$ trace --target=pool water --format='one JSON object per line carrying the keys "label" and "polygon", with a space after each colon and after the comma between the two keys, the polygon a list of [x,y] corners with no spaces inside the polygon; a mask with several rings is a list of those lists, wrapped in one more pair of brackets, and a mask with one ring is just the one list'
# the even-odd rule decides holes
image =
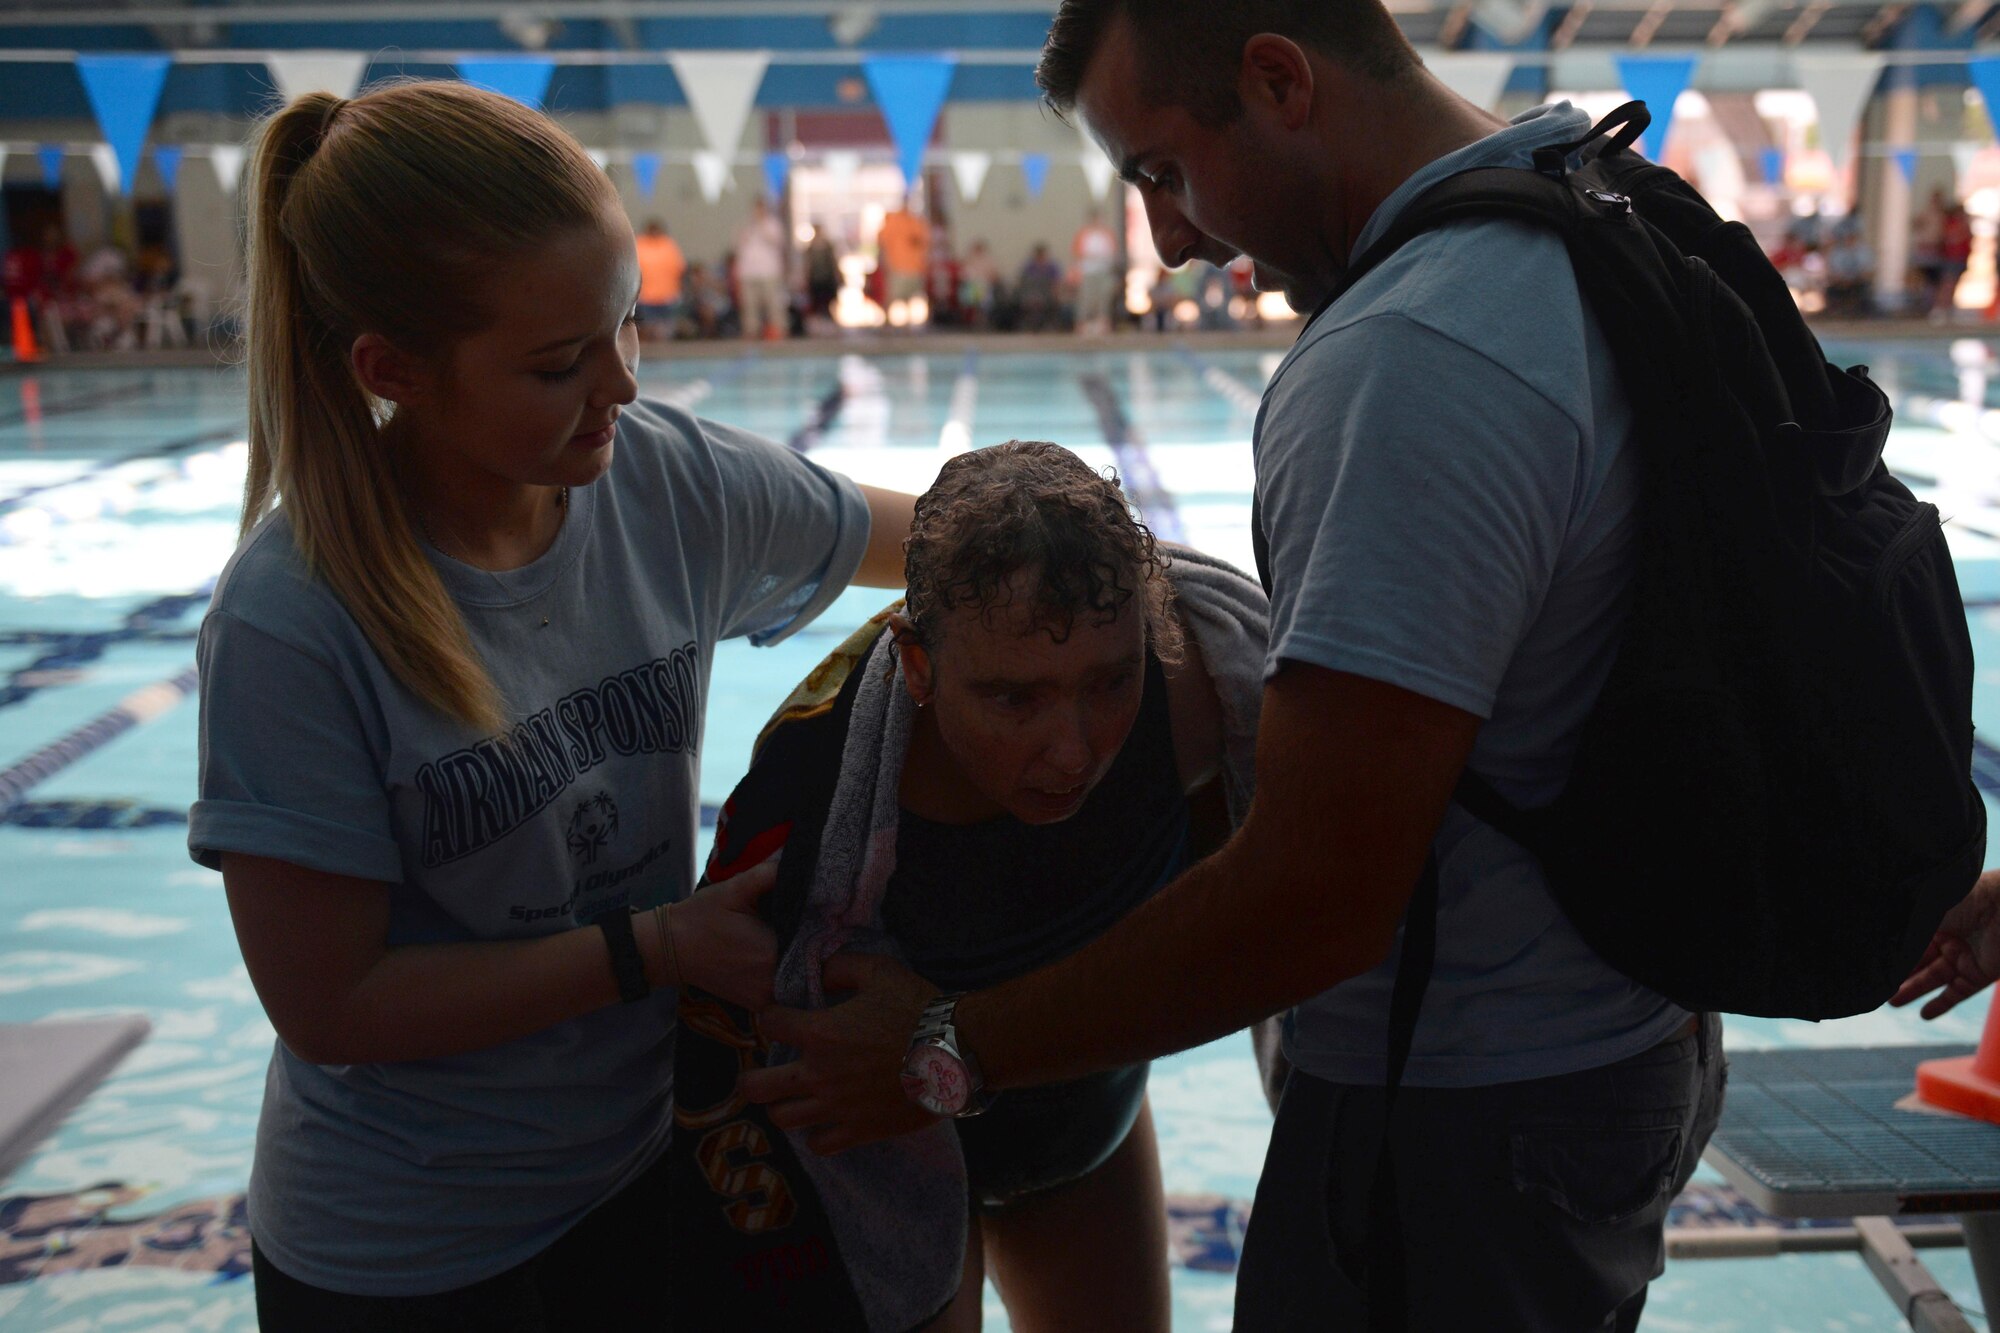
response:
{"label": "pool water", "polygon": [[[219,880],[185,855],[185,812],[195,793],[196,717],[191,701],[124,732],[37,785],[0,828],[0,1023],[138,1010],[154,1033],[0,1189],[0,1198],[86,1192],[116,1220],[154,1216],[241,1194],[272,1036],[235,948]],[[186,673],[207,588],[233,548],[242,480],[243,383],[233,371],[60,371],[0,379],[0,773],[149,687]],[[1156,530],[1249,567],[1250,436],[1258,394],[1280,353],[1181,348],[1162,341],[1143,350],[1052,355],[855,355],[800,359],[736,355],[646,367],[642,389],[799,447],[861,482],[920,491],[952,451],[1011,438],[1051,439],[1119,472]],[[1947,514],[1980,667],[1974,707],[1983,731],[2000,736],[2000,570],[2000,384],[2000,352],[1979,341],[1834,346],[1836,360],[1869,362],[1900,407],[1890,463]],[[0,1330],[253,1329],[250,1282],[215,1272],[215,1228],[162,1229],[151,1264],[64,1274],[61,1247],[0,1247]],[[1657,1330],[1866,1330],[1904,1327],[1854,1255],[1674,1263],[1654,1286],[1644,1327]],[[1151,1085],[1168,1192],[1250,1197],[1270,1129],[1247,1039],[1239,1035],[1156,1063]],[[851,589],[812,627],[773,649],[730,643],[718,651],[711,691],[702,799],[719,803],[743,771],[752,737],[787,689],[886,595]],[[1984,998],[1933,1024],[1892,1010],[1829,1024],[1729,1018],[1732,1046],[1976,1040]],[[1173,1274],[1176,1330],[1227,1330],[1233,1279],[1177,1266]],[[1924,1261],[1964,1304],[1978,1303],[1961,1251],[1930,1251]],[[1004,1329],[1005,1315],[989,1291],[987,1328]]]}

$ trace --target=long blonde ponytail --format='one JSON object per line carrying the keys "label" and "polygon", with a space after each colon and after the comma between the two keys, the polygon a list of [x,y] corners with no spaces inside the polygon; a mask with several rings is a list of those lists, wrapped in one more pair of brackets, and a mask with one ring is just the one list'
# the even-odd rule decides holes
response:
{"label": "long blonde ponytail", "polygon": [[506,729],[503,704],[469,637],[465,622],[417,539],[382,427],[382,412],[353,376],[347,353],[360,332],[375,332],[410,352],[436,354],[484,322],[476,294],[479,273],[569,227],[586,224],[614,196],[580,145],[547,118],[497,94],[443,82],[391,85],[349,102],[323,93],[299,97],[264,123],[256,143],[249,187],[248,285],[249,463],[242,523],[246,534],[280,501],[306,566],[335,592],[389,669],[426,703],[493,733]]}

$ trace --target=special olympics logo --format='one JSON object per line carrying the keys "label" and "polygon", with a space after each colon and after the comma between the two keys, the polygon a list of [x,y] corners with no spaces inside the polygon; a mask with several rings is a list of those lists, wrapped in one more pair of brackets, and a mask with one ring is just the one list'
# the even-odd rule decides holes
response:
{"label": "special olympics logo", "polygon": [[585,865],[592,864],[618,830],[618,814],[616,805],[607,792],[601,792],[579,803],[568,825],[567,841],[570,851]]}

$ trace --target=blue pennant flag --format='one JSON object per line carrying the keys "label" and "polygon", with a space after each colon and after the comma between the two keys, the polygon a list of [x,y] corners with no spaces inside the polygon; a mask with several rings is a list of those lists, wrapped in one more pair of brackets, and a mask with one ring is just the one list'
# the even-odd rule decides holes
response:
{"label": "blue pennant flag", "polygon": [[1763,179],[1766,184],[1775,185],[1782,184],[1785,170],[1785,155],[1782,149],[1775,147],[1766,147],[1761,151],[1760,162]]}
{"label": "blue pennant flag", "polygon": [[1914,184],[1919,158],[1918,150],[1912,147],[1900,147],[1892,150],[1892,159],[1906,184]]}
{"label": "blue pennant flag", "polygon": [[455,63],[463,81],[505,95],[540,110],[556,64],[548,59],[523,57],[464,58]]}
{"label": "blue pennant flag", "polygon": [[1657,159],[1664,150],[1679,94],[1690,84],[1697,61],[1697,57],[1641,56],[1617,56],[1616,61],[1619,76],[1627,95],[1645,103],[1652,116],[1651,125],[1641,138],[1641,151],[1647,157]]}
{"label": "blue pennant flag", "polygon": [[1021,169],[1027,184],[1031,198],[1039,199],[1043,193],[1049,169],[1049,159],[1046,154],[1030,152],[1023,155],[1021,163]]}
{"label": "blue pennant flag", "polygon": [[774,201],[782,197],[788,180],[791,164],[789,156],[783,152],[774,151],[765,153],[762,164],[766,183],[769,194]]}
{"label": "blue pennant flag", "polygon": [[59,192],[61,188],[65,155],[65,149],[57,145],[42,145],[36,150],[40,164],[44,188],[53,192]]}
{"label": "blue pennant flag", "polygon": [[863,62],[864,72],[896,147],[907,187],[914,187],[920,178],[922,162],[953,77],[956,61],[951,56],[871,58]]}
{"label": "blue pennant flag", "polygon": [[2000,133],[2000,57],[1986,56],[1969,60],[1967,67],[1972,83],[1981,93],[1989,118]]}
{"label": "blue pennant flag", "polygon": [[183,156],[183,149],[177,145],[157,145],[153,146],[153,158],[155,167],[167,192],[171,194],[176,193],[178,172]]}
{"label": "blue pennant flag", "polygon": [[631,165],[636,184],[643,197],[650,200],[655,196],[662,160],[660,154],[652,152],[635,153]]}
{"label": "blue pennant flag", "polygon": [[172,60],[167,56],[77,56],[76,67],[101,130],[117,158],[121,190],[129,194],[141,158],[141,154]]}

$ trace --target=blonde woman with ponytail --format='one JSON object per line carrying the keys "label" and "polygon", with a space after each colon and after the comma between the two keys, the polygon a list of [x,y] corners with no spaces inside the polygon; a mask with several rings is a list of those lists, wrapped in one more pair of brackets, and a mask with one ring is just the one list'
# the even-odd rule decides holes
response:
{"label": "blonde woman with ponytail", "polygon": [[668,1324],[672,1251],[661,1231],[676,995],[683,981],[754,1007],[770,999],[773,940],[755,913],[768,868],[692,896],[703,702],[715,643],[731,636],[779,637],[812,619],[849,581],[899,585],[910,498],[862,489],[777,445],[636,397],[635,242],[612,187],[577,143],[540,113],[462,84],[412,82],[347,99],[305,96],[268,120],[254,150],[249,248],[250,448],[243,535],[202,628],[201,796],[189,821],[192,855],[221,872],[245,965],[277,1032],[248,1197],[260,1320],[265,1330],[659,1328]]}

